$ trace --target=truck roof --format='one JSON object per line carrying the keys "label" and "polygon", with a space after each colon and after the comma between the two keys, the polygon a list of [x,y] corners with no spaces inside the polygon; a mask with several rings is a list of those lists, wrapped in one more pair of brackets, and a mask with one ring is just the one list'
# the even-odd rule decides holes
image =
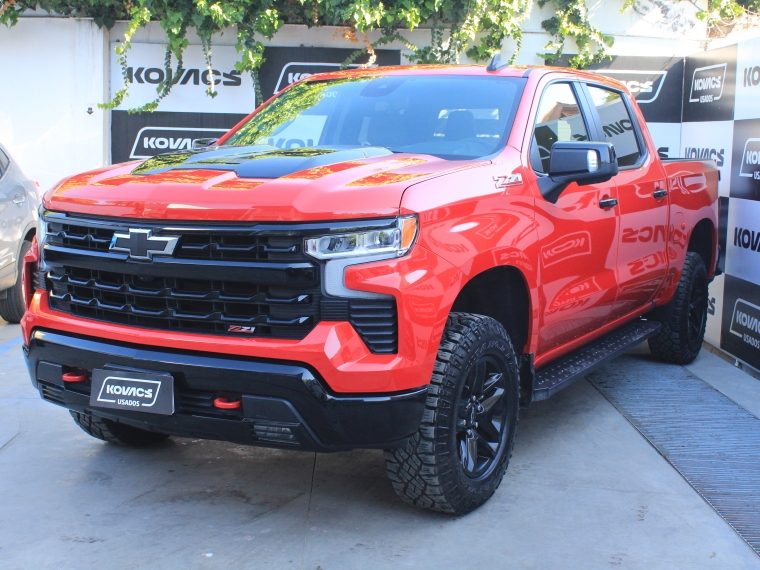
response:
{"label": "truck roof", "polygon": [[485,65],[465,64],[421,64],[420,65],[392,66],[348,69],[315,74],[302,80],[307,81],[330,79],[339,79],[352,76],[371,76],[375,75],[392,76],[431,75],[491,76],[512,77],[543,76],[551,73],[558,74],[566,74],[581,79],[592,80],[629,92],[623,83],[609,77],[589,71],[559,67],[535,65],[514,65],[504,66],[494,70],[489,70]]}

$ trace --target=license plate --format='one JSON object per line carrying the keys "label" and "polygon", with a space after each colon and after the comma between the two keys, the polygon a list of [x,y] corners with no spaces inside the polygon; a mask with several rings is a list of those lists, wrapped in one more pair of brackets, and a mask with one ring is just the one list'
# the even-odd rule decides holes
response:
{"label": "license plate", "polygon": [[92,389],[90,399],[90,406],[97,407],[145,412],[166,415],[174,414],[173,378],[170,374],[162,373],[148,373],[110,369],[94,369],[92,373]]}

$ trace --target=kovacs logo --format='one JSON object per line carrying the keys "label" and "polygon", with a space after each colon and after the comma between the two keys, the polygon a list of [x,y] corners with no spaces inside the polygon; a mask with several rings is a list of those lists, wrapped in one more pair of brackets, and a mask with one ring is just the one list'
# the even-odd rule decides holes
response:
{"label": "kovacs logo", "polygon": [[742,155],[742,159],[739,174],[740,177],[747,177],[752,178],[755,180],[760,180],[760,138],[751,138],[746,141]]}
{"label": "kovacs logo", "polygon": [[191,150],[195,139],[217,138],[228,131],[225,129],[180,128],[164,127],[144,127],[138,133],[134,142],[129,158],[133,159],[148,158],[167,152],[181,150]]}
{"label": "kovacs logo", "polygon": [[[174,78],[174,70],[169,70],[168,80],[175,85],[211,85],[212,80],[215,86],[220,85],[232,87],[238,87],[242,85],[241,72],[233,70],[226,72],[221,72],[217,70],[183,69],[181,67]],[[139,67],[136,69],[127,67],[127,79],[129,83],[147,84],[158,84],[163,82],[166,76],[164,69]]]}
{"label": "kovacs logo", "polygon": [[755,66],[746,68],[743,73],[743,87],[747,87],[756,86],[760,83],[760,66]]}
{"label": "kovacs logo", "polygon": [[596,72],[612,78],[624,83],[639,104],[643,104],[650,103],[656,100],[658,96],[667,75],[667,71],[648,71],[626,70],[606,70],[596,70]]}
{"label": "kovacs logo", "polygon": [[744,228],[737,227],[735,228],[733,245],[739,247],[753,251],[760,252],[760,231],[749,230]]}
{"label": "kovacs logo", "polygon": [[760,350],[760,307],[739,298],[735,303],[730,329],[731,333],[741,338],[745,342],[755,348]]}
{"label": "kovacs logo", "polygon": [[[276,93],[293,83],[300,80],[311,76],[315,74],[339,70],[342,65],[341,63],[307,62],[290,62],[283,67],[276,85],[275,92]],[[360,66],[359,64],[353,64],[348,66],[350,68],[356,68]]]}
{"label": "kovacs logo", "polygon": [[107,403],[138,408],[151,407],[155,405],[161,385],[160,381],[131,379],[117,376],[109,376],[105,380],[98,395],[97,402]]}
{"label": "kovacs logo", "polygon": [[727,64],[723,63],[695,69],[693,74],[689,102],[709,103],[719,100],[722,95]]}
{"label": "kovacs logo", "polygon": [[718,167],[722,167],[724,163],[724,159],[725,149],[702,148],[694,147],[685,147],[683,157],[691,159],[712,160],[716,161]]}

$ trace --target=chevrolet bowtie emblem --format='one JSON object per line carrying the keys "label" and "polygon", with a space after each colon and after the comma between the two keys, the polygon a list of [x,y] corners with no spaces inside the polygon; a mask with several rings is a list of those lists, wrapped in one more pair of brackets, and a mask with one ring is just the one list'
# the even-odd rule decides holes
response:
{"label": "chevrolet bowtie emblem", "polygon": [[154,256],[171,256],[176,246],[179,237],[165,236],[153,236],[151,229],[138,229],[130,228],[127,233],[123,233],[115,232],[111,241],[109,250],[113,252],[128,253],[129,259],[147,261],[152,260]]}

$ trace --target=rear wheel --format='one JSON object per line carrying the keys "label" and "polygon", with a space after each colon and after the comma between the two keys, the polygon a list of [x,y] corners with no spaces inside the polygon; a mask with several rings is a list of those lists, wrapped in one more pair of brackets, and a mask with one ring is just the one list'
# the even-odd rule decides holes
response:
{"label": "rear wheel", "polygon": [[700,255],[690,251],[686,256],[684,267],[675,295],[669,304],[663,308],[661,320],[663,326],[657,334],[649,339],[649,345],[652,355],[663,361],[683,365],[691,363],[699,353],[704,337],[707,317],[708,295],[708,284],[706,268]]}
{"label": "rear wheel", "polygon": [[398,495],[413,505],[455,514],[465,514],[475,509],[491,497],[501,482],[511,456],[518,416],[519,386],[517,362],[511,342],[504,328],[494,319],[474,314],[452,313],[449,317],[439,350],[430,385],[425,412],[419,429],[404,448],[385,452],[388,474]]}
{"label": "rear wheel", "polygon": [[120,445],[132,447],[141,447],[156,443],[171,436],[166,434],[145,430],[96,416],[78,412],[70,411],[72,417],[79,427],[91,436],[101,440]]}
{"label": "rear wheel", "polygon": [[6,297],[0,300],[0,315],[7,323],[19,323],[25,313],[26,307],[23,293],[22,284],[23,258],[31,248],[31,241],[24,241],[21,246],[20,253],[17,263],[17,275],[16,284],[10,288],[6,290]]}

